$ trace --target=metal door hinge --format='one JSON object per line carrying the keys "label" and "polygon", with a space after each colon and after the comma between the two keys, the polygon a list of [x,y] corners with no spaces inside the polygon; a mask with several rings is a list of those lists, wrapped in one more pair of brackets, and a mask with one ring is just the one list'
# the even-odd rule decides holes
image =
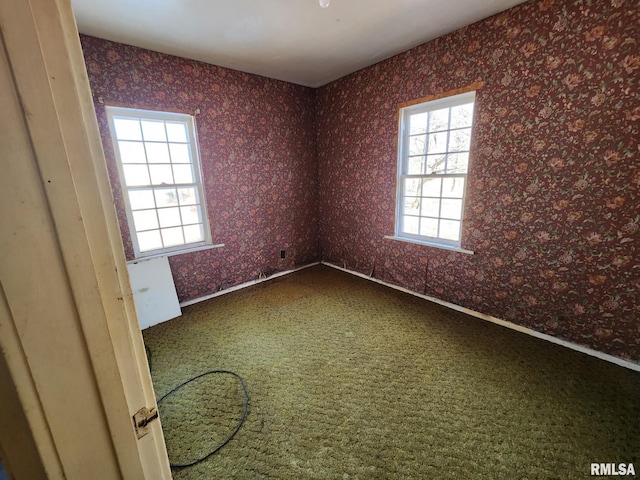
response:
{"label": "metal door hinge", "polygon": [[142,407],[133,417],[134,426],[138,439],[139,439],[146,435],[149,431],[149,423],[158,418],[158,412],[156,407],[149,409],[146,407]]}

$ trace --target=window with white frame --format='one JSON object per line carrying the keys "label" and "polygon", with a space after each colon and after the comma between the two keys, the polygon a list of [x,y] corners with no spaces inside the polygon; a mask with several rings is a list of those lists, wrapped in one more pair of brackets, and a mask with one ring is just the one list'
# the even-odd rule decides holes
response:
{"label": "window with white frame", "polygon": [[192,115],[115,107],[106,107],[110,129],[114,145],[133,246],[136,258],[164,253],[193,249],[211,244],[210,231],[208,224],[194,122]]}
{"label": "window with white frame", "polygon": [[397,207],[396,222],[396,237],[411,241],[425,242],[437,245],[460,248],[461,234],[473,119],[475,91],[401,108],[400,119]]}

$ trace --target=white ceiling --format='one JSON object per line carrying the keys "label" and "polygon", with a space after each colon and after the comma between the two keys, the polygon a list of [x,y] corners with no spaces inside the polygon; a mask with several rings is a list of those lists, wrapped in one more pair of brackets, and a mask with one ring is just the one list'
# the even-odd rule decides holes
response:
{"label": "white ceiling", "polygon": [[79,31],[85,34],[260,75],[312,87],[317,87],[449,32],[524,2],[524,0],[331,0],[328,8],[322,9],[317,0],[72,0]]}

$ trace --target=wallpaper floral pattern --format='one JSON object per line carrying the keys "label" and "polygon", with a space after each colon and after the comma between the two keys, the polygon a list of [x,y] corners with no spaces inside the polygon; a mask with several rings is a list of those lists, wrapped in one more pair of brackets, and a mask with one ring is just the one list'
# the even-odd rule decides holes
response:
{"label": "wallpaper floral pattern", "polygon": [[[442,37],[332,83],[318,90],[317,106],[318,170],[321,245],[324,259],[377,278],[631,361],[640,362],[640,200],[640,7],[637,0],[534,0]],[[383,238],[394,233],[397,150],[398,103],[463,87],[479,81],[485,84],[477,93],[474,131],[462,246],[476,252],[472,256]]]}
{"label": "wallpaper floral pattern", "polygon": [[[637,0],[535,0],[437,39],[316,90],[85,36],[82,40],[127,257],[134,258],[102,100],[123,105],[201,113],[196,117],[213,241],[226,247],[169,257],[180,300],[191,300],[255,278],[260,274],[306,264],[321,258],[385,281],[619,357],[640,363],[640,205],[640,53],[640,9]],[[462,245],[476,254],[468,255],[383,238],[394,233],[397,149],[398,103],[462,87],[481,80],[485,85],[477,93],[474,132]],[[287,249],[287,259],[279,259],[280,249]]]}
{"label": "wallpaper floral pattern", "polygon": [[[123,106],[194,113],[199,109],[196,120],[206,197],[213,242],[225,247],[169,257],[179,299],[185,301],[201,297],[231,286],[256,279],[262,273],[267,274],[312,262],[319,259],[315,127],[315,92],[308,88],[82,35],[81,40],[92,90],[127,259],[134,257],[112,144],[102,101]],[[286,259],[280,259],[280,250],[286,250]]]}

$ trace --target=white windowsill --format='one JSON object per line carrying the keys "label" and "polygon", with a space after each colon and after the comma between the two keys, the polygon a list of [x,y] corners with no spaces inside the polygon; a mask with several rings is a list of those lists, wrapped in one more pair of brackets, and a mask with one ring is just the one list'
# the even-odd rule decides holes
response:
{"label": "white windowsill", "polygon": [[167,252],[163,252],[155,254],[138,257],[133,260],[126,262],[130,264],[143,261],[155,258],[162,257],[166,257],[189,253],[206,250],[220,248],[225,246],[225,244],[217,244],[213,245],[204,245],[196,247],[185,249]]}
{"label": "white windowsill", "polygon": [[408,243],[412,243],[441,249],[463,253],[473,255],[475,252],[468,250],[459,247],[443,244],[439,244],[437,243],[424,241],[410,238],[394,236],[386,236],[383,238],[387,239],[400,241]]}

